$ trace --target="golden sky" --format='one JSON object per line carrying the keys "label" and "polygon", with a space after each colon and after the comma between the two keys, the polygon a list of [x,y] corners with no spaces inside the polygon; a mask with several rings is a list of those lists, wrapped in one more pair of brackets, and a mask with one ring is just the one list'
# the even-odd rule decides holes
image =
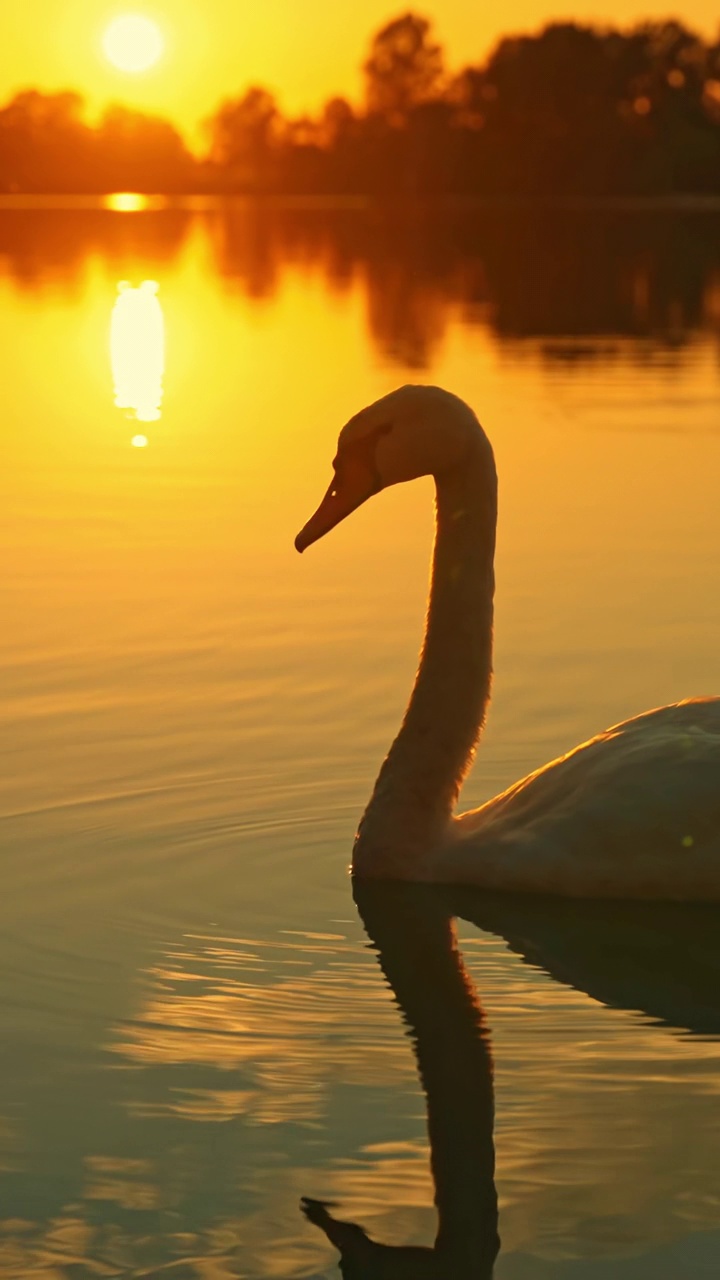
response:
{"label": "golden sky", "polygon": [[[119,100],[169,116],[191,137],[198,121],[207,116],[221,97],[237,93],[251,82],[263,84],[275,91],[285,112],[292,113],[314,108],[333,92],[358,97],[361,84],[358,68],[365,55],[370,35],[387,20],[411,8],[431,18],[445,47],[450,67],[480,60],[501,33],[534,29],[553,18],[624,23],[669,12],[666,3],[628,0],[509,0],[505,6],[483,6],[476,0],[424,0],[412,6],[401,0],[364,0],[363,4],[333,0],[127,0],[33,0],[4,4],[0,25],[0,102],[18,89],[32,85],[45,89],[78,88],[95,107],[107,100]],[[101,55],[102,34],[113,17],[130,12],[146,14],[159,23],[168,47],[159,65],[135,77],[112,69]],[[711,0],[683,0],[682,20],[710,36],[718,30],[718,12]]]}

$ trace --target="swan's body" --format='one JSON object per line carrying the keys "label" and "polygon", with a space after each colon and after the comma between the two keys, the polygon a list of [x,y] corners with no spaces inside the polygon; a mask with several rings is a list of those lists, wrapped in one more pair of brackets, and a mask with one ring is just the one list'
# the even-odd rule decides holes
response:
{"label": "swan's body", "polygon": [[720,900],[720,698],[696,699],[648,712],[607,731],[521,781],[476,811],[452,817],[457,795],[474,753],[489,699],[492,663],[493,565],[497,508],[495,466],[491,447],[470,408],[451,394],[432,387],[403,387],[360,412],[341,432],[333,485],[295,543],[301,551],[381,487],[430,473],[437,486],[437,530],[426,632],[417,678],[401,729],[383,765],[355,842],[352,871],[358,876],[448,883],[576,896]]}
{"label": "swan's body", "polygon": [[[615,726],[519,782],[477,810],[463,814],[452,822],[452,836],[443,849],[440,879],[464,884],[477,883],[503,888],[598,897],[623,896],[686,900],[720,900],[720,699],[711,698],[662,707]],[[473,873],[473,866],[482,860],[482,879]]]}

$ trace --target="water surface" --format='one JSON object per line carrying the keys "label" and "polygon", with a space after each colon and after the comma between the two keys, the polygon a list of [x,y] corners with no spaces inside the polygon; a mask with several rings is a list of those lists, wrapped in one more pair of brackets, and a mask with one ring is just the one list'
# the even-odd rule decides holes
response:
{"label": "water surface", "polygon": [[[329,1200],[385,1244],[432,1244],[435,1227],[424,1101],[404,1024],[357,914],[346,871],[355,823],[408,695],[420,637],[433,518],[429,482],[381,495],[300,560],[291,541],[326,487],[338,428],[360,406],[406,380],[439,382],[471,401],[495,444],[501,485],[494,699],[486,738],[463,798],[469,808],[596,730],[655,704],[716,691],[720,621],[720,263],[716,217],[564,214],[561,220],[460,211],[441,219],[368,211],[207,205],[169,208],[5,208],[0,211],[0,333],[4,355],[0,536],[2,550],[0,896],[0,1276],[334,1277],[337,1253],[297,1209],[301,1195]],[[607,937],[607,964],[590,973],[575,915],[512,918],[461,905],[459,936],[492,1044],[500,1237],[497,1280],[660,1280],[717,1275],[720,1261],[718,1012],[706,976],[718,972],[714,921],[677,919],[594,921],[595,956]],[[653,942],[677,931],[677,983],[671,954]]]}

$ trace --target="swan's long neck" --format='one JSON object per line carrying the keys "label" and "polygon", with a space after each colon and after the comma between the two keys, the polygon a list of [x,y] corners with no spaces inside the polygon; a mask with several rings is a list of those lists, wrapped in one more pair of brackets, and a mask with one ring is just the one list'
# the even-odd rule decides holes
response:
{"label": "swan's long neck", "polygon": [[492,668],[493,568],[497,506],[497,485],[492,452],[486,438],[479,434],[476,449],[463,467],[436,479],[436,534],[429,605],[419,669],[403,723],[380,772],[356,840],[352,867],[357,874],[393,878],[418,878],[422,856],[442,840],[477,743],[489,697]]}

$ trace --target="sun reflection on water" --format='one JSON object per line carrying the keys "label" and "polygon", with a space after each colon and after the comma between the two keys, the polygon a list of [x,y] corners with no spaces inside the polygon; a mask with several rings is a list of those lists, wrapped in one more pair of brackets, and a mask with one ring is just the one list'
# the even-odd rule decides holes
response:
{"label": "sun reflection on water", "polygon": [[[116,407],[126,411],[126,416],[143,423],[158,421],[161,416],[165,359],[165,324],[156,281],[145,280],[136,288],[126,281],[118,282],[118,296],[113,307],[110,335],[110,348]],[[143,448],[149,442],[144,434],[137,434],[132,439],[132,445]]]}

